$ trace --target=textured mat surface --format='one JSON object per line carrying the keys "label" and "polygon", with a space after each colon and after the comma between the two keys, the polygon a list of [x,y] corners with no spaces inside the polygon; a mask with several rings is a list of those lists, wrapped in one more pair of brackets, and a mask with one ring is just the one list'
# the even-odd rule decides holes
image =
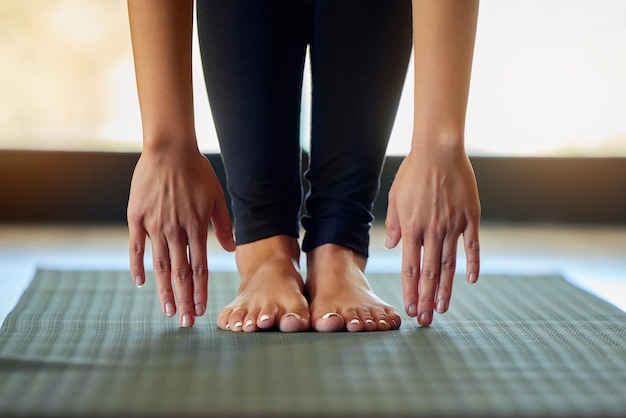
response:
{"label": "textured mat surface", "polygon": [[[239,282],[236,274],[218,273],[211,274],[209,313],[191,329],[178,328],[176,319],[162,316],[152,280],[143,289],[134,288],[127,272],[40,271],[0,331],[0,415],[180,416],[235,415],[356,415],[435,415],[622,416],[626,414],[626,314],[556,277],[514,277],[484,276],[476,287],[457,280],[451,312],[437,317],[432,328],[422,329],[406,316],[400,331],[359,334],[282,333],[272,332],[245,334],[217,330],[214,320],[218,309],[231,299]],[[389,302],[401,307],[399,278],[395,275],[370,275],[370,280],[377,293]]]}

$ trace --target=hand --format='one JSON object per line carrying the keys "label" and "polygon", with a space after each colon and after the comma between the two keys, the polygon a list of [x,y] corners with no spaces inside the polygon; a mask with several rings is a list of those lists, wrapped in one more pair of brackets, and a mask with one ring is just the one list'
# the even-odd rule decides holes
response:
{"label": "hand", "polygon": [[[386,246],[393,249],[402,238],[402,288],[406,312],[412,317],[417,317],[419,325],[428,326],[432,321],[434,308],[439,314],[448,311],[456,265],[458,236],[463,235],[467,266],[466,279],[473,284],[478,279],[480,262],[478,233],[480,217],[480,205],[474,172],[465,151],[461,150],[411,152],[401,164],[389,194],[389,203],[386,222],[387,237]],[[423,246],[423,261],[421,258]]]}
{"label": "hand", "polygon": [[[207,248],[206,248],[209,223],[213,225],[216,237],[224,249],[234,252],[235,246],[232,234],[232,226],[221,186],[208,160],[194,148],[194,150],[158,152],[144,150],[137,164],[133,175],[127,212],[130,237],[130,261],[131,273],[138,287],[145,283],[145,273],[143,261],[146,235],[151,240],[154,272],[163,313],[172,317],[178,309],[181,326],[193,326],[194,317],[203,315],[206,310],[208,281]],[[176,294],[177,306],[172,287],[173,281]]]}

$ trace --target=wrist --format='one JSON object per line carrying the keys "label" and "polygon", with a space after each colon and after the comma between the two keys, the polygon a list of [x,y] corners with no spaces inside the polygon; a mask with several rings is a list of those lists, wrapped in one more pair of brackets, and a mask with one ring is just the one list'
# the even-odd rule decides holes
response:
{"label": "wrist", "polygon": [[430,133],[426,133],[414,132],[411,144],[411,152],[427,153],[431,153],[435,152],[439,154],[461,153],[465,153],[465,147],[464,134],[457,132],[446,132]]}
{"label": "wrist", "polygon": [[143,152],[160,154],[167,153],[178,153],[199,152],[199,150],[196,137],[194,133],[171,133],[148,134],[144,133],[143,140]]}

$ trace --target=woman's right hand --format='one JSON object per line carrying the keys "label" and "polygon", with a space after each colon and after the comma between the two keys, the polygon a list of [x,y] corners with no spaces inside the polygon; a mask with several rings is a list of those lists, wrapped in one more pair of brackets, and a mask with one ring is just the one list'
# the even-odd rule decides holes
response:
{"label": "woman's right hand", "polygon": [[133,174],[127,213],[130,237],[130,267],[132,276],[137,286],[142,286],[145,282],[144,256],[146,237],[151,241],[154,273],[160,302],[164,313],[168,316],[174,316],[178,310],[180,324],[185,327],[193,326],[195,316],[201,316],[206,311],[208,284],[207,243],[208,229],[211,222],[218,241],[225,250],[234,252],[235,248],[231,223],[222,188],[208,160],[196,149],[157,151],[144,149]]}

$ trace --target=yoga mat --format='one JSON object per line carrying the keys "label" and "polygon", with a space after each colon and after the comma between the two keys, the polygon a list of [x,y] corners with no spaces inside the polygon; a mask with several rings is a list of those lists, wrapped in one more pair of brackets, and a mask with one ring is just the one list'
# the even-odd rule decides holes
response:
{"label": "yoga mat", "polygon": [[[421,328],[405,315],[399,331],[351,334],[310,332],[291,334],[268,332],[245,334],[218,330],[214,321],[219,308],[231,300],[239,283],[235,273],[212,273],[210,279],[210,308],[191,330],[178,327],[177,319],[162,316],[152,277],[143,289],[134,288],[128,272],[102,271],[40,271],[0,330],[0,416],[333,416],[626,416],[626,314],[557,277],[525,277],[483,276],[474,287],[457,278],[451,311],[437,316],[431,328]],[[379,296],[401,308],[400,280],[396,274],[368,276]]]}

